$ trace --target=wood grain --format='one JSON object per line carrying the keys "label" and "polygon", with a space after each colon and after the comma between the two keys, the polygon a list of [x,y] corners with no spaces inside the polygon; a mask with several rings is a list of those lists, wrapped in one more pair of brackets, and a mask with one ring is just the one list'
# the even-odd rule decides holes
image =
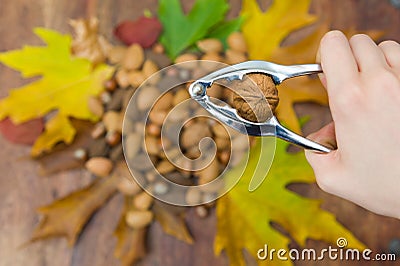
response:
{"label": "wood grain", "polygon": [[[121,207],[122,200],[120,196],[115,197],[91,219],[75,248],[69,248],[64,239],[52,239],[20,247],[28,239],[39,218],[35,212],[36,208],[88,184],[90,177],[83,171],[77,171],[55,175],[49,178],[40,177],[36,174],[37,164],[25,158],[30,148],[11,144],[0,137],[0,171],[0,265],[9,266],[30,265],[34,266],[51,265],[98,266],[120,265],[113,255],[115,240],[112,235]],[[114,41],[112,34],[113,26],[124,19],[136,19],[146,8],[155,13],[158,0],[140,1],[117,0],[79,1],[55,0],[15,0],[13,1],[2,1],[0,11],[0,51],[18,48],[25,44],[39,44],[40,40],[32,34],[32,27],[41,26],[49,27],[64,32],[69,32],[68,19],[92,15],[97,15],[100,19],[100,31]],[[183,243],[163,233],[159,225],[152,226],[148,238],[149,255],[138,265],[228,265],[225,255],[217,258],[213,254],[213,239],[215,232],[215,214],[203,220],[197,218],[191,210],[187,219],[191,231],[196,241],[192,246]],[[387,38],[400,40],[400,12],[389,5],[387,0],[342,0],[338,1],[316,0],[312,6],[313,12],[332,19],[334,28],[355,27],[361,29],[385,29]],[[386,251],[389,240],[395,237],[400,238],[399,221],[374,215],[352,204],[322,192],[316,187],[295,185],[290,187],[303,195],[325,199],[322,207],[335,213],[340,221],[373,250],[377,252]],[[310,114],[312,119],[305,129],[308,134],[330,120],[328,109],[312,104],[302,104],[296,108],[301,115]],[[6,96],[9,89],[25,83],[16,72],[0,65],[0,97]],[[240,10],[240,0],[232,1],[231,17]],[[347,264],[335,262],[324,262],[319,265],[367,265],[357,262]],[[308,246],[320,248],[327,244],[316,241],[308,241]],[[190,8],[194,1],[184,1],[185,11]],[[264,9],[270,1],[262,1]],[[295,265],[307,265],[304,261]]]}

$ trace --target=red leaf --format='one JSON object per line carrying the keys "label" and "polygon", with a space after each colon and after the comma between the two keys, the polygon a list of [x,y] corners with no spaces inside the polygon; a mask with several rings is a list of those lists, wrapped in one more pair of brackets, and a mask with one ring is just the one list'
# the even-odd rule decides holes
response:
{"label": "red leaf", "polygon": [[32,145],[38,137],[43,131],[44,127],[44,123],[42,118],[34,119],[24,123],[16,125],[8,118],[0,121],[0,131],[5,138],[11,142],[21,144],[25,144]]}
{"label": "red leaf", "polygon": [[134,21],[124,21],[117,26],[114,31],[114,35],[123,42],[127,45],[130,45],[136,43],[140,45],[144,48],[147,48],[153,45],[157,40],[162,30],[162,26],[157,18],[150,18],[141,16],[138,20]]}

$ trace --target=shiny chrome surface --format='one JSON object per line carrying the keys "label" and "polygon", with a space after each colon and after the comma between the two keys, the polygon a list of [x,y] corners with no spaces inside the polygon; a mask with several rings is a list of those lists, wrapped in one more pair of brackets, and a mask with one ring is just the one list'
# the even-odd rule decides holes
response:
{"label": "shiny chrome surface", "polygon": [[280,138],[303,148],[319,152],[326,153],[332,151],[324,146],[299,135],[282,126],[274,115],[263,123],[255,123],[240,117],[235,109],[227,104],[219,103],[217,104],[212,101],[207,94],[207,89],[210,88],[215,81],[223,79],[229,81],[238,80],[242,80],[246,74],[255,73],[262,73],[268,75],[273,79],[275,84],[278,85],[287,79],[299,76],[314,74],[323,72],[319,64],[312,64],[285,66],[263,61],[247,61],[215,71],[208,75],[195,81],[188,89],[191,97],[195,100],[211,114],[220,121],[243,134],[254,136],[274,136]]}

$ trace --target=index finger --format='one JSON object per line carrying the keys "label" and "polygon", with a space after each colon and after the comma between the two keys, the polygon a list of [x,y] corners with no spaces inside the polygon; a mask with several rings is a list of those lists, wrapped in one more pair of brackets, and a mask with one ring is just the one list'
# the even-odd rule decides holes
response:
{"label": "index finger", "polygon": [[359,72],[358,69],[357,64],[352,51],[348,40],[342,32],[338,31],[330,31],[322,38],[320,46],[320,54],[321,64],[327,83],[328,94],[336,94],[346,90],[346,86],[342,86],[357,78]]}

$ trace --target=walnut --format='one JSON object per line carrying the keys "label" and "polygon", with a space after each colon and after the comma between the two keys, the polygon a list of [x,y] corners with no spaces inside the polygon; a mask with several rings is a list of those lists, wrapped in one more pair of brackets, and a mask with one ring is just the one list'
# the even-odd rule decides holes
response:
{"label": "walnut", "polygon": [[272,117],[273,114],[279,102],[278,91],[271,77],[264,74],[247,74],[248,78],[241,82],[233,96],[233,107],[237,110],[239,115],[244,118],[253,122],[263,122]]}

